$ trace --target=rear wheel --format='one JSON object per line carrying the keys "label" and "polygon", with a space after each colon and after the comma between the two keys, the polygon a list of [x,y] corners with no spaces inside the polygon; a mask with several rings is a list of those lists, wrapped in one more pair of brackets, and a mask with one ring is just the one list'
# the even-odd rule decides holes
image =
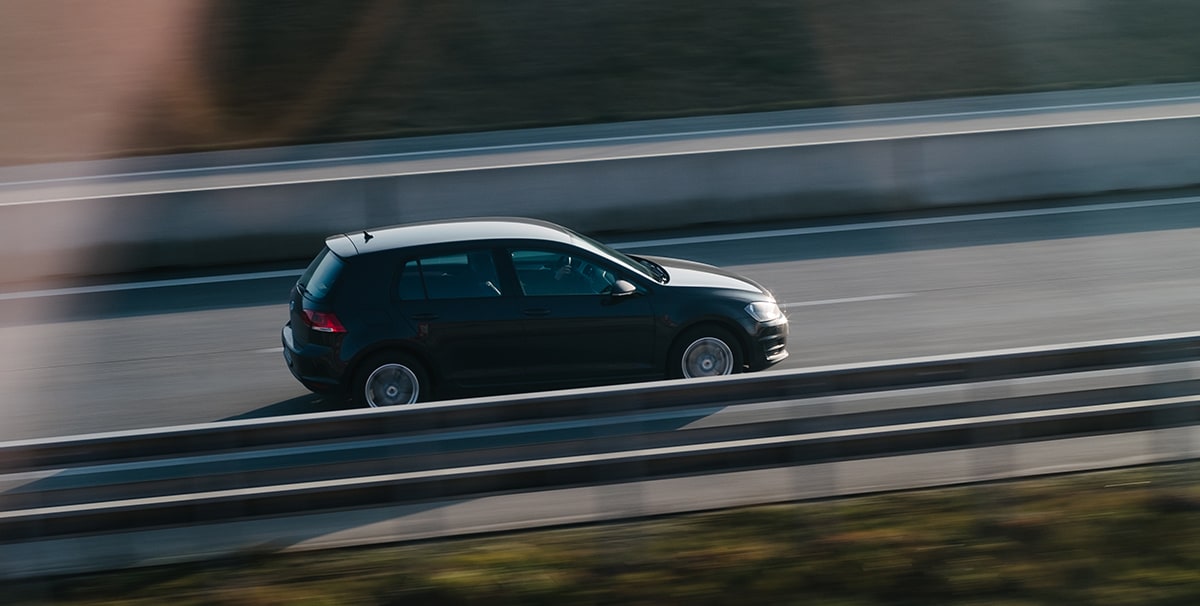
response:
{"label": "rear wheel", "polygon": [[707,376],[720,376],[741,372],[743,363],[741,348],[735,338],[726,330],[716,326],[706,326],[690,330],[680,337],[673,348],[669,363],[669,376],[677,378],[689,378]]}
{"label": "rear wheel", "polygon": [[429,384],[428,375],[422,365],[406,355],[398,353],[390,353],[372,357],[358,369],[352,388],[351,397],[357,403],[372,407],[410,404],[429,398]]}

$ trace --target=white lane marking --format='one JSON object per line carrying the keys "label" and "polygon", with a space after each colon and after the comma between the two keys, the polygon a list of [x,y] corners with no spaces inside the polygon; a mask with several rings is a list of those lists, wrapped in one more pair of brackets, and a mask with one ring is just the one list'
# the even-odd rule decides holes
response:
{"label": "white lane marking", "polygon": [[256,280],[299,276],[303,269],[277,271],[177,279],[160,280],[115,284],[110,284],[6,293],[0,293],[0,301],[69,295],[90,294],[106,292],[147,289]]}
{"label": "white lane marking", "polygon": [[990,212],[899,220],[894,220],[750,232],[623,242],[610,245],[615,248],[626,249],[737,241],[776,237],[783,237],[933,225],[971,222],[1015,218],[1083,213],[1192,204],[1200,201],[1200,197],[1180,198],[1093,204],[1062,207]]}
{"label": "white lane marking", "polygon": [[[360,155],[285,161],[251,163],[227,166],[207,167],[146,171],[19,181],[0,183],[0,187],[38,185],[104,179],[213,173],[230,170],[285,168],[326,164],[401,159],[422,156],[463,155],[565,146],[576,146],[594,144],[618,144],[676,138],[688,138],[836,127],[997,116],[1017,114],[1082,110],[1098,110],[1129,106],[1149,106],[1174,103],[1186,103],[1200,101],[1200,96],[1180,96],[1160,98],[979,110],[923,114],[777,125],[714,129],[661,133],[602,137],[526,143],[487,145],[471,147]],[[1171,119],[1195,117],[1192,113],[1164,118]],[[1066,125],[1104,124],[1110,122],[1091,122],[1062,124]],[[1112,123],[1123,122],[1115,119]]]}
{"label": "white lane marking", "polygon": [[250,353],[261,354],[272,354],[279,353],[283,352],[284,348],[282,347],[267,348],[254,350]]}
{"label": "white lane marking", "polygon": [[894,293],[892,294],[886,294],[836,299],[816,300],[799,302],[781,304],[781,308],[788,309],[795,307],[816,306],[873,301],[898,299],[916,296],[915,293]]}
{"label": "white lane marking", "polygon": [[[894,228],[1052,215],[1058,215],[1191,204],[1200,202],[1200,197],[1176,198],[1095,204],[1075,206],[980,213],[949,216],[845,224],[741,233],[609,243],[615,249],[630,249],[749,240],[764,238],[809,235]],[[114,284],[6,293],[0,293],[0,301],[55,296],[194,285],[299,276],[303,269],[276,271]]]}

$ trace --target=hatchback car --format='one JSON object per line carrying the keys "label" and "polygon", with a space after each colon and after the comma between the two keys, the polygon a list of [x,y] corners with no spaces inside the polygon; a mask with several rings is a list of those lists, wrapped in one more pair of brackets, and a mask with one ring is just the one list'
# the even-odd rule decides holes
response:
{"label": "hatchback car", "polygon": [[712,376],[765,368],[787,357],[788,322],[770,292],[751,280],[705,264],[665,258],[626,255],[568,229],[543,221],[504,218],[439,221],[382,228],[331,236],[291,290],[289,322],[282,329],[285,362],[295,377],[311,391],[348,394],[354,401],[371,406],[411,403],[431,399],[593,385],[671,377]]}

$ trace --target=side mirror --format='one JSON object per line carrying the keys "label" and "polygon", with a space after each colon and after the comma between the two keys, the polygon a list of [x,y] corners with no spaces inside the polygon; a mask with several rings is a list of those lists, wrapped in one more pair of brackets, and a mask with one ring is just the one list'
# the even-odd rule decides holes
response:
{"label": "side mirror", "polygon": [[627,281],[620,279],[613,283],[610,293],[612,297],[623,297],[635,294],[637,290],[636,286]]}

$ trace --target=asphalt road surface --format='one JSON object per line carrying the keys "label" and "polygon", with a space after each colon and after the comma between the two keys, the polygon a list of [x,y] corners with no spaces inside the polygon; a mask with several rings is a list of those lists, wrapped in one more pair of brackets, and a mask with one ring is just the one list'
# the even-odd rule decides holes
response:
{"label": "asphalt road surface", "polygon": [[[1200,327],[1200,197],[1177,194],[1129,196],[1071,202],[1049,201],[1017,207],[987,207],[935,214],[874,216],[789,225],[745,226],[603,238],[630,251],[694,259],[738,270],[770,286],[791,317],[790,358],[776,369],[1195,331]],[[287,372],[279,348],[279,330],[286,318],[286,295],[304,259],[289,267],[228,269],[203,276],[139,276],[88,285],[27,285],[0,290],[0,441],[331,410],[342,406],[307,393]]]}

